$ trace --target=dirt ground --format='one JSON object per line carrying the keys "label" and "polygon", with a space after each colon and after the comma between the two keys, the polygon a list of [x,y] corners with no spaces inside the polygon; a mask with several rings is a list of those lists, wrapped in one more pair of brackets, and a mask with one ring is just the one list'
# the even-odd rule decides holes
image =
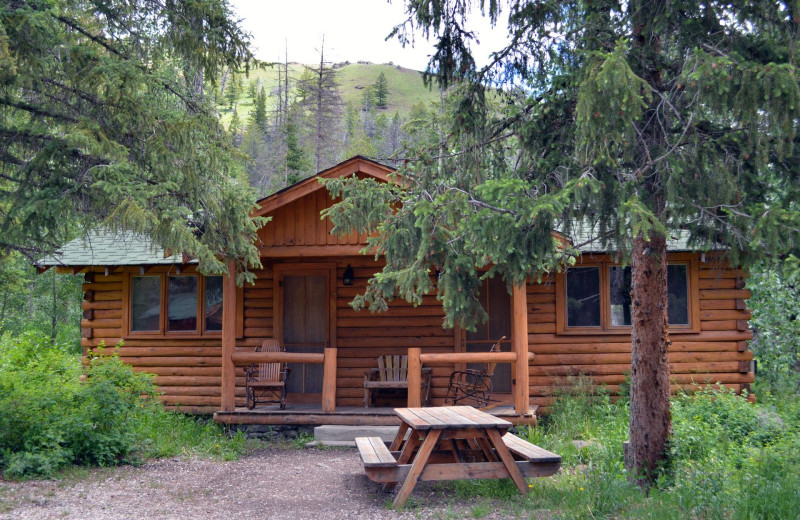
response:
{"label": "dirt ground", "polygon": [[153,461],[142,466],[97,469],[58,481],[0,482],[0,520],[49,519],[136,519],[143,520],[240,518],[245,519],[328,519],[507,518],[515,516],[509,509],[509,503],[496,503],[487,499],[455,499],[449,484],[418,483],[404,509],[396,511],[389,508],[393,495],[382,492],[379,486],[366,478],[357,450],[353,449],[310,449],[271,448],[255,452],[235,462],[175,459]]}

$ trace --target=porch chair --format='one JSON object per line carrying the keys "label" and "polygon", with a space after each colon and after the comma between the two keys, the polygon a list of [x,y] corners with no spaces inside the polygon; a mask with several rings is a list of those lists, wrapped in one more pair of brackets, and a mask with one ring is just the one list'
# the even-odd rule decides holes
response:
{"label": "porch chair", "polygon": [[[279,403],[281,410],[285,409],[286,385],[290,370],[286,363],[264,363],[252,364],[245,369],[246,383],[246,405],[248,409],[252,409],[259,404]],[[255,352],[280,352],[284,350],[276,339],[268,338],[260,346],[255,348]]]}
{"label": "porch chair", "polygon": [[[445,400],[445,404],[458,405],[470,405],[480,408],[488,406],[493,401],[490,397],[492,392],[492,377],[497,363],[488,363],[481,369],[467,369],[454,371],[450,376],[447,394]],[[505,340],[505,335],[489,348],[489,352],[501,352],[501,342]]]}
{"label": "porch chair", "polygon": [[[408,389],[408,355],[384,355],[377,358],[378,368],[370,368],[364,375],[364,407],[369,408],[372,404],[375,391],[386,390]],[[422,392],[422,401],[425,406],[430,406],[430,389],[432,369],[423,367],[421,376]]]}

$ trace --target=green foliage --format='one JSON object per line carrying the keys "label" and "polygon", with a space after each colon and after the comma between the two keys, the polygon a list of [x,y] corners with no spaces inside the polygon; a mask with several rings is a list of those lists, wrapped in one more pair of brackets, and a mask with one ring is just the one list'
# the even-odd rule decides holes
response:
{"label": "green foliage", "polygon": [[258,92],[254,109],[251,113],[252,120],[254,123],[262,132],[266,130],[267,120],[266,104],[267,96],[263,86]]}
{"label": "green foliage", "polygon": [[[800,400],[797,395],[788,394],[773,402],[753,404],[725,389],[710,389],[693,396],[683,395],[675,397],[672,408],[675,432],[672,439],[670,465],[663,468],[656,485],[646,494],[630,481],[623,465],[622,444],[628,433],[628,401],[612,402],[604,391],[585,378],[572,380],[558,393],[550,414],[541,418],[540,424],[522,430],[518,435],[563,457],[562,469],[556,476],[529,480],[530,493],[521,503],[513,484],[499,481],[464,481],[453,484],[453,491],[459,498],[472,498],[479,506],[488,504],[506,516],[537,517],[546,511],[549,518],[617,518],[648,519],[723,518],[738,519],[767,518],[798,518],[800,463]],[[579,450],[575,445],[575,439],[585,442]]]}
{"label": "green foliage", "polygon": [[136,462],[143,457],[172,456],[187,452],[230,459],[242,452],[244,437],[224,438],[219,426],[165,411],[156,399],[151,375],[134,371],[111,352],[101,352],[100,356],[89,359],[88,366],[82,367],[80,357],[70,352],[69,346],[55,343],[31,331],[16,336],[6,333],[0,336],[0,469],[7,478],[49,476],[70,465],[111,465]]}
{"label": "green foliage", "polygon": [[378,107],[386,107],[388,103],[389,88],[388,81],[384,72],[381,71],[372,87],[375,98],[375,102]]}
{"label": "green foliage", "polygon": [[800,390],[800,271],[791,269],[789,265],[781,271],[754,269],[747,283],[752,292],[752,297],[748,302],[748,306],[752,311],[751,325],[754,330],[754,339],[749,343],[758,364],[757,395],[766,390],[780,394]]}
{"label": "green foliage", "polygon": [[223,272],[226,258],[237,258],[240,271],[260,264],[254,241],[257,226],[264,221],[249,219],[254,197],[241,175],[241,160],[203,89],[207,81],[211,86],[223,68],[238,72],[252,60],[246,36],[237,25],[225,0],[200,0],[192,2],[74,2],[66,0],[24,1],[0,4],[0,60],[11,60],[0,88],[0,251],[17,250],[31,258],[57,247],[81,232],[101,224],[113,230],[134,230],[150,236],[162,247],[197,257],[204,272]]}

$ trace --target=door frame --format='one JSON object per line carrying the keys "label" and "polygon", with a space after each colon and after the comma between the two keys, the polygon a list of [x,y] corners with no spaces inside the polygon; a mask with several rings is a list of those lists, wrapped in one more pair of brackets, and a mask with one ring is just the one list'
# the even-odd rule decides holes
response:
{"label": "door frame", "polygon": [[[274,288],[273,307],[273,336],[284,346],[283,304],[284,300],[283,278],[286,274],[295,275],[315,275],[324,274],[327,279],[327,299],[326,326],[327,338],[323,349],[336,348],[337,342],[336,332],[337,282],[337,267],[335,262],[288,262],[273,264],[273,284]],[[316,403],[321,402],[321,393],[293,393],[288,396],[293,396],[292,402]],[[323,378],[323,388],[325,383]]]}

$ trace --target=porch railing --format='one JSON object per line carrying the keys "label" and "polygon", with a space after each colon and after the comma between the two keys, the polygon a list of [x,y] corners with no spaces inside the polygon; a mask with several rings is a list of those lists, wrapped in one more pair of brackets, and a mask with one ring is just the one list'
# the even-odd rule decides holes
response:
{"label": "porch railing", "polygon": [[[517,352],[497,352],[421,353],[421,348],[408,348],[408,407],[421,407],[421,373],[423,365],[453,365],[463,363],[506,363],[514,365],[519,365]],[[529,392],[527,375],[524,379],[518,380],[517,385],[525,385],[515,392],[515,410],[521,414],[527,414],[529,405],[528,400]],[[534,353],[528,352],[525,360],[520,360],[526,367],[534,358]]]}
{"label": "porch railing", "polygon": [[270,352],[235,352],[231,354],[232,361],[235,366],[246,366],[256,363],[292,363],[323,364],[322,412],[331,413],[335,411],[336,376],[337,364],[337,348],[327,347],[323,353]]}

